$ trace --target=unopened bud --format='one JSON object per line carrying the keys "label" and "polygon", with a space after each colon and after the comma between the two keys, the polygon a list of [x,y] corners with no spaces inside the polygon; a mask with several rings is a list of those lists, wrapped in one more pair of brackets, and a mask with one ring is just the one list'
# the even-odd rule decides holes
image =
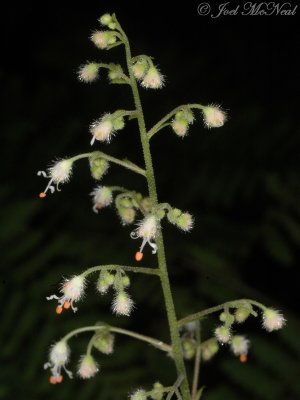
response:
{"label": "unopened bud", "polygon": [[188,360],[192,359],[195,355],[196,351],[196,341],[187,337],[185,338],[184,338],[182,342],[182,346],[184,358]]}
{"label": "unopened bud", "polygon": [[110,31],[95,31],[91,36],[91,40],[95,45],[97,48],[102,49],[107,49],[109,45],[113,44],[115,43],[117,39],[116,36],[116,32]]}
{"label": "unopened bud", "polygon": [[102,353],[108,355],[113,353],[114,347],[114,341],[115,337],[108,331],[103,331],[105,332],[100,332],[97,334],[95,339],[93,343],[93,346]]}
{"label": "unopened bud", "polygon": [[99,18],[100,25],[101,23],[104,26],[108,26],[113,20],[111,15],[107,13],[103,15]]}
{"label": "unopened bud", "polygon": [[246,321],[246,320],[249,316],[251,312],[251,309],[249,308],[244,307],[240,307],[236,309],[235,312],[234,317],[235,315],[235,321],[238,323],[242,323]]}
{"label": "unopened bud", "polygon": [[103,179],[102,178],[106,173],[109,167],[109,162],[104,159],[100,157],[96,154],[92,154],[89,158],[90,167],[91,173],[94,179],[99,180]]}
{"label": "unopened bud", "polygon": [[146,59],[142,58],[141,59],[136,62],[136,63],[132,65],[132,71],[134,75],[137,80],[142,80],[145,75],[148,68],[148,63]]}
{"label": "unopened bud", "polygon": [[156,400],[162,400],[163,398],[164,393],[163,389],[164,389],[163,385],[159,382],[155,382],[153,386],[153,388],[151,392],[151,399]]}
{"label": "unopened bud", "polygon": [[212,338],[205,342],[201,345],[201,354],[204,361],[208,361],[209,360],[217,353],[219,349],[219,345],[216,339]]}
{"label": "unopened bud", "polygon": [[235,319],[233,315],[228,312],[222,312],[219,317],[220,321],[225,323],[228,326],[232,325]]}
{"label": "unopened bud", "polygon": [[131,394],[130,399],[131,400],[145,400],[147,399],[147,395],[146,392],[142,389],[138,389],[138,390]]}
{"label": "unopened bud", "polygon": [[97,289],[102,295],[107,293],[108,289],[114,284],[115,276],[108,271],[106,270],[104,270],[100,272],[99,277],[97,283]]}
{"label": "unopened bud", "polygon": [[125,125],[124,118],[125,117],[117,117],[119,118],[114,118],[113,121],[113,129],[118,130],[123,129]]}
{"label": "unopened bud", "polygon": [[144,210],[146,213],[150,213],[152,207],[151,205],[151,201],[149,197],[146,197],[141,200],[141,205]]}

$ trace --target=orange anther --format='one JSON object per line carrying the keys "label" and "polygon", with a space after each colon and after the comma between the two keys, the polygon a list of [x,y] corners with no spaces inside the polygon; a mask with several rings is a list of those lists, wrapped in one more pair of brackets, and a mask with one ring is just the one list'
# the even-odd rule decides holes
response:
{"label": "orange anther", "polygon": [[57,382],[55,377],[53,376],[52,375],[49,379],[49,382],[52,384],[56,384]]}
{"label": "orange anther", "polygon": [[243,355],[240,355],[239,359],[241,363],[246,363],[247,361],[247,355],[245,354],[241,354]]}
{"label": "orange anther", "polygon": [[138,260],[138,262],[142,260],[143,256],[143,253],[138,251],[137,253],[136,251],[135,258],[137,262]]}
{"label": "orange anther", "polygon": [[69,309],[71,305],[72,304],[68,301],[65,301],[63,305],[63,306],[65,309]]}
{"label": "orange anther", "polygon": [[56,312],[57,314],[61,314],[63,310],[62,306],[57,306],[56,308]]}
{"label": "orange anther", "polygon": [[61,374],[56,380],[57,383],[61,383],[63,381],[63,377]]}
{"label": "orange anther", "polygon": [[46,193],[42,192],[40,193],[39,194],[39,198],[45,198],[46,197]]}

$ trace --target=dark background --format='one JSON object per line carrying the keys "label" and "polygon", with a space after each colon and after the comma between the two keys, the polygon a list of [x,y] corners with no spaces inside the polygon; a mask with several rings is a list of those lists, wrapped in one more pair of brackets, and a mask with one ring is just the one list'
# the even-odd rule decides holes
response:
{"label": "dark background", "polygon": [[[299,336],[300,323],[298,314],[300,222],[299,144],[299,9],[296,16],[228,16],[214,19],[197,15],[197,1],[165,5],[161,2],[116,2],[100,1],[77,4],[59,2],[12,4],[2,11],[2,24],[5,28],[2,44],[4,59],[0,69],[2,98],[1,117],[1,265],[1,359],[0,398],[42,399],[122,399],[136,387],[149,388],[156,379],[169,386],[176,378],[174,368],[167,357],[151,347],[118,336],[113,356],[96,355],[102,371],[89,382],[65,379],[62,385],[48,385],[49,372],[42,369],[50,345],[72,329],[101,320],[169,341],[162,296],[156,279],[134,275],[130,291],[137,307],[130,318],[112,316],[110,309],[111,295],[101,297],[95,293],[92,279],[77,314],[65,312],[61,317],[54,314],[55,303],[45,301],[45,296],[56,292],[62,277],[78,273],[93,265],[109,263],[132,264],[137,245],[129,236],[132,227],[121,227],[113,208],[103,211],[97,216],[92,212],[89,194],[95,185],[84,160],[76,164],[72,181],[60,192],[42,201],[36,196],[45,187],[45,180],[36,176],[36,172],[47,167],[55,159],[89,151],[88,124],[103,113],[120,108],[133,108],[128,87],[108,85],[104,71],[97,84],[87,85],[78,82],[76,75],[79,66],[87,60],[125,62],[121,46],[106,53],[97,51],[88,38],[92,30],[98,28],[97,18],[104,13],[115,11],[131,41],[133,54],[150,54],[166,76],[166,87],[161,91],[143,91],[142,96],[148,128],[176,105],[192,102],[219,103],[228,111],[229,119],[223,129],[205,130],[200,115],[185,139],[180,141],[168,128],[160,132],[152,143],[160,199],[195,215],[195,228],[188,236],[163,223],[167,253],[177,312],[179,317],[222,302],[242,297],[251,297],[283,311],[288,320],[287,327],[280,332],[268,334],[261,329],[261,321],[253,319],[236,329],[237,333],[247,334],[252,343],[248,364],[241,364],[225,348],[201,369],[201,383],[206,385],[204,400],[239,399],[293,400],[300,397]],[[129,122],[109,145],[94,146],[120,158],[126,157],[139,164],[143,163],[135,122]],[[113,165],[102,183],[146,190],[143,179]],[[78,358],[83,353],[89,337],[84,335],[72,340],[71,368],[75,371]],[[203,338],[208,338],[218,322],[215,316],[203,322]],[[148,250],[143,265],[153,265],[154,259]]]}

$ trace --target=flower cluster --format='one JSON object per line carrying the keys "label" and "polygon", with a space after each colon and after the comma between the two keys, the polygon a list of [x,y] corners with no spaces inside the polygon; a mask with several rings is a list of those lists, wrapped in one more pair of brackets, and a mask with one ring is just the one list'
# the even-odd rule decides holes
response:
{"label": "flower cluster", "polygon": [[101,295],[105,295],[112,286],[115,292],[112,304],[112,310],[116,315],[120,315],[129,316],[134,306],[133,302],[126,290],[130,285],[130,280],[123,270],[118,269],[116,274],[112,274],[109,270],[102,270],[99,275],[97,283],[97,289]]}
{"label": "flower cluster", "polygon": [[161,89],[164,85],[164,76],[160,72],[158,68],[154,65],[150,57],[144,56],[136,57],[136,61],[132,65],[132,71],[134,76],[141,84],[143,88],[150,89]]}

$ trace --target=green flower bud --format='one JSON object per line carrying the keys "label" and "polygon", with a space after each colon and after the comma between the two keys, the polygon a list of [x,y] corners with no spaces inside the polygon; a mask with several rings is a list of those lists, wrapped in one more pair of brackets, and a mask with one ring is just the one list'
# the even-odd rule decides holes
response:
{"label": "green flower bud", "polygon": [[100,25],[101,23],[104,26],[108,26],[113,20],[111,15],[107,13],[103,15],[99,18]]}
{"label": "green flower bud", "polygon": [[210,339],[202,344],[201,347],[201,354],[204,361],[208,361],[209,360],[217,353],[219,349],[219,345],[216,339],[214,338],[212,339]]}
{"label": "green flower bud", "polygon": [[131,208],[133,207],[133,203],[131,198],[125,197],[123,197],[118,199],[118,206],[119,206],[127,208]]}
{"label": "green flower bud", "polygon": [[96,154],[93,154],[93,155],[89,157],[89,160],[91,173],[94,179],[99,180],[103,179],[102,178],[106,173],[109,167],[109,162],[104,159],[100,157]]}
{"label": "green flower bud", "polygon": [[133,208],[123,207],[118,207],[117,210],[120,217],[123,225],[128,225],[133,223],[135,219],[136,213],[136,212]]}
{"label": "green flower bud", "polygon": [[186,232],[191,230],[193,226],[193,218],[188,212],[184,212],[186,213],[183,213],[178,217],[176,225],[181,229]]}
{"label": "green flower bud", "polygon": [[102,332],[100,331],[96,336],[95,341],[94,339],[93,345],[97,350],[104,354],[108,355],[113,353],[114,347],[114,339],[115,339],[114,335],[107,331]]}
{"label": "green flower bud", "polygon": [[234,317],[235,315],[235,320],[237,323],[241,323],[245,322],[245,321],[249,316],[251,312],[251,308],[244,307],[240,307],[236,309],[235,312]]}
{"label": "green flower bud", "polygon": [[130,286],[130,279],[127,275],[123,275],[125,276],[122,276],[122,284],[125,289],[127,287]]}
{"label": "green flower bud", "polygon": [[150,213],[151,211],[152,206],[151,205],[151,201],[149,197],[146,197],[142,199],[141,204],[142,208],[144,209],[146,213]]}
{"label": "green flower bud", "polygon": [[108,271],[106,270],[104,270],[100,272],[99,277],[97,283],[97,289],[102,295],[107,293],[108,289],[113,285],[115,280],[115,276]]}
{"label": "green flower bud", "polygon": [[177,224],[178,217],[182,214],[182,211],[176,208],[174,208],[168,212],[167,217],[170,223],[171,222],[173,224]]}
{"label": "green flower bud", "polygon": [[161,400],[163,399],[164,391],[163,392],[164,387],[163,386],[160,382],[156,382],[155,384],[154,382],[153,388],[150,395],[151,399],[156,400]]}
{"label": "green flower bud", "polygon": [[224,322],[227,325],[232,325],[235,319],[235,317],[231,314],[227,312],[222,312],[219,317],[220,321]]}
{"label": "green flower bud", "polygon": [[226,325],[222,325],[218,327],[217,327],[214,332],[216,337],[219,342],[223,344],[223,343],[227,343],[230,341],[231,337],[231,333],[230,328],[225,326]]}
{"label": "green flower bud", "polygon": [[164,218],[166,213],[165,214],[165,210],[164,209],[160,209],[156,212],[156,216],[158,220],[160,220]]}
{"label": "green flower bud", "polygon": [[123,129],[125,125],[124,118],[125,117],[117,117],[119,118],[114,118],[112,122],[113,124],[113,129],[118,130]]}
{"label": "green flower bud", "polygon": [[145,400],[147,399],[147,395],[146,393],[143,389],[139,389],[136,391],[132,394],[131,393],[130,400]]}
{"label": "green flower bud", "polygon": [[149,67],[148,64],[147,60],[145,58],[141,58],[135,63],[134,63],[132,67],[132,71],[136,79],[138,80],[142,79],[145,75]]}
{"label": "green flower bud", "polygon": [[184,338],[182,342],[182,346],[183,350],[184,358],[188,360],[194,358],[196,350],[196,344],[195,340],[188,338]]}

